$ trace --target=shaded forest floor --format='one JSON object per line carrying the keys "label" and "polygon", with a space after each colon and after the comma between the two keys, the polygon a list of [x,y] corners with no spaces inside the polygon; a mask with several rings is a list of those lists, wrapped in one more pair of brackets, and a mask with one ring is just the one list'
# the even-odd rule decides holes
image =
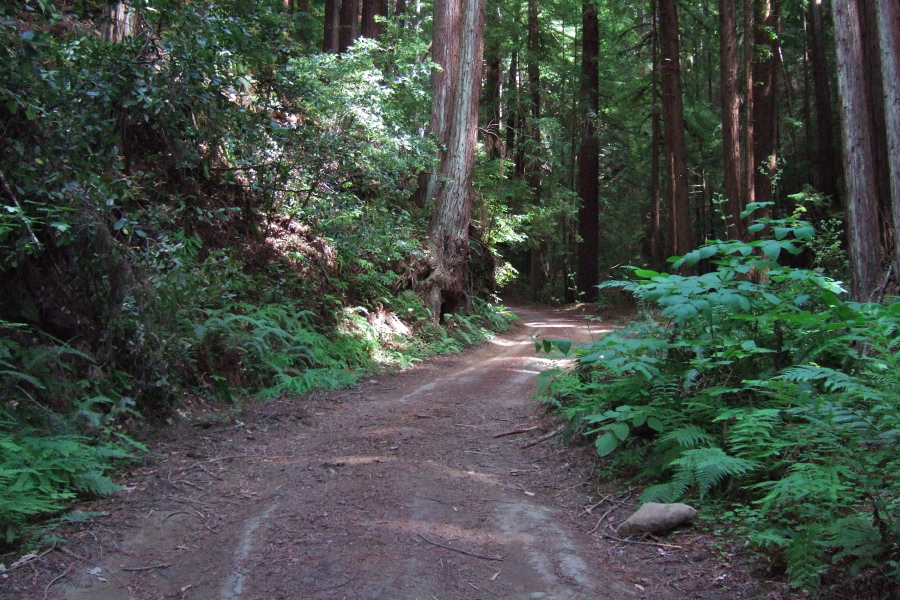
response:
{"label": "shaded forest floor", "polygon": [[556,425],[534,398],[537,374],[555,361],[535,355],[532,337],[563,338],[586,341],[609,330],[605,325],[588,325],[577,310],[515,308],[523,324],[480,348],[432,360],[404,373],[370,378],[356,388],[306,400],[248,404],[228,416],[190,413],[149,442],[155,457],[121,477],[125,490],[113,498],[84,504],[80,509],[104,513],[91,523],[63,527],[65,543],[9,573],[0,586],[0,599],[137,600],[176,598],[199,600],[352,599],[433,599],[759,598],[787,598],[786,586],[753,577],[735,550],[701,526],[688,527],[663,539],[625,544],[610,537],[611,528],[636,508],[638,494],[595,477],[596,455],[590,447],[560,448],[543,439]]}

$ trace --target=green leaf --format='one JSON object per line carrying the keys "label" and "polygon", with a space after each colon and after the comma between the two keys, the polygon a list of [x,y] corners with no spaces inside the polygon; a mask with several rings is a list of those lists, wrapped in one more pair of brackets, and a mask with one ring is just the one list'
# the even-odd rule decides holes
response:
{"label": "green leaf", "polygon": [[658,432],[664,431],[665,427],[663,421],[656,417],[652,416],[647,419],[647,423],[648,427]]}
{"label": "green leaf", "polygon": [[658,272],[652,270],[642,269],[636,269],[635,272],[636,276],[644,278],[651,279],[660,275]]}
{"label": "green leaf", "polygon": [[568,355],[572,345],[572,342],[569,340],[555,340],[554,342],[556,346],[564,355]]}
{"label": "green leaf", "polygon": [[598,437],[595,443],[595,447],[599,456],[603,457],[608,455],[614,451],[619,444],[619,440],[611,431],[607,431],[602,435]]}
{"label": "green leaf", "polygon": [[760,231],[765,228],[766,224],[764,223],[754,223],[748,227],[748,232],[753,233],[759,232]]}
{"label": "green leaf", "polygon": [[765,256],[771,260],[776,261],[778,258],[782,249],[782,245],[776,241],[770,240],[765,240],[761,245],[762,252],[766,255]]}
{"label": "green leaf", "polygon": [[620,441],[624,441],[628,436],[630,430],[629,426],[625,423],[617,423],[610,426],[610,430]]}

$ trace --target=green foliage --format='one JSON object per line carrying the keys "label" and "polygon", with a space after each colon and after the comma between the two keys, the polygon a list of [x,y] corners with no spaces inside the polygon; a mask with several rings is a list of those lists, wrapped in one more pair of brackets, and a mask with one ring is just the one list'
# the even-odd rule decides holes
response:
{"label": "green foliage", "polygon": [[737,505],[743,516],[741,529],[755,545],[783,550],[792,583],[812,590],[828,568],[859,570],[896,555],[900,543],[900,480],[895,450],[900,433],[900,303],[866,304],[844,301],[842,285],[818,272],[780,266],[777,261],[784,253],[796,254],[814,233],[803,221],[759,219],[752,229],[772,235],[749,243],[715,242],[672,261],[675,268],[691,267],[708,258],[715,270],[697,275],[668,274],[635,268],[633,280],[603,284],[632,292],[647,315],[630,327],[579,348],[565,341],[548,341],[543,349],[575,353],[576,369],[555,379],[546,393],[572,420],[586,425],[599,454],[610,459],[610,469],[629,469],[651,482],[642,499],[672,502],[687,495]]}

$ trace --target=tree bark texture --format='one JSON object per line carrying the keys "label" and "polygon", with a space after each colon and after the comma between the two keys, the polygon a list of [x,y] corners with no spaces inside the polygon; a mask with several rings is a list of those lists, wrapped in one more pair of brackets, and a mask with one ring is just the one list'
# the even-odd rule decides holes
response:
{"label": "tree bark texture", "polygon": [[650,216],[650,259],[654,268],[660,269],[664,263],[664,245],[662,237],[660,195],[660,177],[661,117],[659,103],[659,62],[657,16],[656,0],[651,0],[650,16],[651,20],[652,101],[651,114],[651,154],[650,195],[651,199]]}
{"label": "tree bark texture", "polygon": [[864,69],[858,0],[833,0],[832,6],[837,54],[841,125],[843,142],[843,159],[846,183],[847,231],[850,264],[851,298],[858,301],[869,301],[878,286],[882,273],[880,261],[878,233],[880,229],[872,153],[870,144],[871,122],[865,96]]}
{"label": "tree bark texture", "polygon": [[371,39],[377,39],[382,35],[384,27],[383,23],[376,19],[376,17],[386,17],[388,13],[388,7],[387,0],[362,0],[362,13],[360,35]]}
{"label": "tree bark texture", "polygon": [[892,215],[890,203],[890,183],[887,132],[884,98],[884,84],[882,76],[878,20],[876,6],[880,0],[864,0],[859,3],[860,13],[860,27],[863,53],[865,96],[868,102],[871,132],[869,139],[872,154],[875,183],[881,221],[880,242],[885,254],[889,254],[892,247]]}
{"label": "tree bark texture", "polygon": [[598,230],[599,210],[599,142],[596,130],[596,119],[598,108],[599,75],[598,66],[598,48],[599,26],[598,15],[592,3],[583,3],[582,61],[581,99],[582,103],[582,129],[580,147],[577,160],[578,171],[577,190],[581,203],[578,216],[578,232],[580,239],[577,249],[578,268],[576,286],[584,301],[594,301],[597,297],[599,234]]}
{"label": "tree bark texture", "polygon": [[740,114],[740,99],[738,87],[738,78],[739,68],[737,46],[737,14],[735,0],[720,0],[719,5],[720,27],[720,60],[721,100],[723,135],[723,155],[724,187],[728,211],[728,237],[739,240],[744,239],[746,235],[746,228],[740,215],[744,208],[741,191]]}
{"label": "tree bark texture", "polygon": [[[780,66],[780,0],[756,0],[754,36],[755,46],[753,69],[753,106],[754,192],[756,202],[775,202],[774,183],[778,174],[777,154],[778,150],[778,126],[777,83]],[[759,216],[771,217],[771,209],[767,208]]]}
{"label": "tree bark texture", "polygon": [[527,173],[527,180],[534,196],[535,203],[539,203],[541,196],[541,171],[542,167],[541,152],[541,132],[539,122],[541,115],[541,84],[539,60],[540,56],[540,33],[538,17],[539,11],[538,0],[529,0],[528,9],[528,31],[527,35],[528,57],[528,64],[527,68],[529,84],[529,92],[531,115],[531,120],[527,127],[529,142],[529,157],[526,169]]}
{"label": "tree bark texture", "polygon": [[343,0],[341,4],[340,13],[339,38],[338,49],[340,53],[345,52],[355,41],[359,35],[359,20],[360,4],[361,0]]}
{"label": "tree bark texture", "polygon": [[[434,131],[447,131],[446,150],[441,160],[440,179],[429,229],[429,243],[431,272],[425,283],[427,299],[434,318],[439,319],[444,314],[456,312],[465,300],[466,264],[469,251],[469,228],[472,212],[472,179],[477,138],[478,108],[482,75],[484,0],[438,0],[434,15],[442,14],[448,17],[434,32],[434,48],[443,47],[442,56],[453,79],[435,79],[445,86],[451,86],[449,95],[436,89],[432,116],[442,128]],[[456,6],[440,7],[444,4]],[[439,97],[444,104],[438,104]]]}
{"label": "tree bark texture", "polygon": [[839,196],[838,183],[838,175],[839,167],[833,130],[834,120],[832,109],[831,87],[829,79],[824,36],[822,0],[811,0],[808,6],[808,14],[810,29],[810,56],[812,67],[817,139],[816,179],[815,187],[826,196],[831,197],[833,202],[837,201]]}
{"label": "tree bark texture", "polygon": [[879,38],[880,42],[882,77],[884,84],[884,106],[887,134],[893,226],[893,247],[892,260],[894,281],[900,281],[900,4],[894,0],[877,0]]}
{"label": "tree bark texture", "polygon": [[753,11],[752,0],[743,0],[743,18],[744,28],[743,37],[744,91],[745,106],[744,111],[744,148],[743,152],[744,172],[744,205],[755,202],[755,185],[754,121],[753,117],[754,111],[753,102],[754,98],[753,89],[754,84],[753,77],[753,57],[754,53],[753,42]]}
{"label": "tree bark texture", "polygon": [[664,133],[667,191],[670,207],[670,219],[672,254],[683,255],[690,251],[693,245],[690,221],[690,207],[688,189],[684,110],[682,94],[679,46],[679,33],[676,0],[659,0],[660,39]]}
{"label": "tree bark texture", "polygon": [[340,20],[341,0],[325,0],[324,13],[324,25],[323,52],[337,53],[339,49],[340,29]]}

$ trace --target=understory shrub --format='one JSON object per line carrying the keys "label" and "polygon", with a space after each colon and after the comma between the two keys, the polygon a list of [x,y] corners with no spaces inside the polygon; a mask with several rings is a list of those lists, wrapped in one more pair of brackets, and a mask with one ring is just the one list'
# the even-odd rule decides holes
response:
{"label": "understory shrub", "polygon": [[579,348],[565,340],[544,340],[538,348],[574,354],[574,368],[551,379],[543,395],[592,439],[599,455],[609,459],[606,472],[630,471],[649,483],[641,500],[671,502],[688,496],[733,507],[729,513],[743,515],[736,529],[758,547],[783,552],[792,584],[814,590],[829,568],[848,569],[851,575],[870,568],[897,579],[900,535],[900,463],[895,450],[900,431],[900,303],[870,304],[847,301],[840,283],[818,272],[788,267],[776,262],[783,253],[797,254],[815,232],[803,221],[758,219],[752,229],[771,236],[751,242],[714,242],[673,261],[673,267],[684,272],[706,258],[715,266],[712,272],[694,275],[634,269],[634,279],[600,285],[630,291],[642,308],[642,316],[627,328]]}

